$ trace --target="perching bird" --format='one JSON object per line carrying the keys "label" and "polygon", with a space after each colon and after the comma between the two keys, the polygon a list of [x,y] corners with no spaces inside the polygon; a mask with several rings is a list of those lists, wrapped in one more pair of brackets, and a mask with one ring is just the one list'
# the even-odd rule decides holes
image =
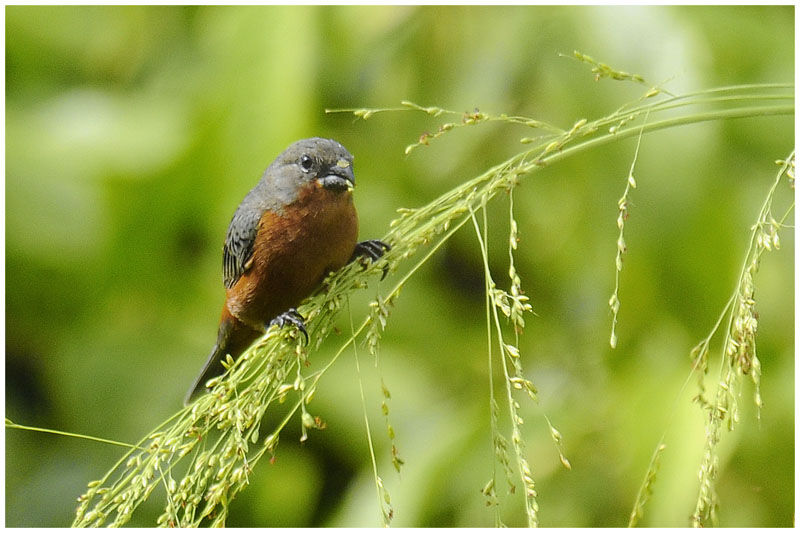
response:
{"label": "perching bird", "polygon": [[360,254],[376,260],[390,247],[381,241],[373,240],[357,243],[358,221],[352,195],[355,182],[352,166],[353,157],[340,143],[330,139],[312,138],[294,142],[270,164],[257,184],[245,197],[237,209],[229,226],[223,250],[223,275],[226,297],[221,316],[216,343],[201,373],[185,399],[187,404],[206,390],[205,382],[225,371],[220,362],[229,354],[235,359],[272,325],[294,324],[307,337],[302,317],[294,308],[317,288],[327,274],[340,268]]}

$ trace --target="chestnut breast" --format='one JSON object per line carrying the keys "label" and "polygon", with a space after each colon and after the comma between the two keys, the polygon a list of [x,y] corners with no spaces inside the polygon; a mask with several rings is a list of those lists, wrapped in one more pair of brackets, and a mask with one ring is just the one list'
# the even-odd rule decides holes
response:
{"label": "chestnut breast", "polygon": [[226,304],[231,314],[252,328],[262,331],[266,323],[291,307],[295,307],[315,289],[329,272],[339,269],[348,262],[356,246],[358,230],[358,222],[351,191],[333,191],[325,188],[316,180],[301,186],[296,200],[278,211],[266,211],[259,221],[250,265],[233,286],[227,290]]}

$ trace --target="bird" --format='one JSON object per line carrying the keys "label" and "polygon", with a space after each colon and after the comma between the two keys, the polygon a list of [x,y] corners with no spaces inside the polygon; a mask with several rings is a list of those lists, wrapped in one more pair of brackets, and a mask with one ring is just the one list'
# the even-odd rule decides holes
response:
{"label": "bird", "polygon": [[259,181],[244,198],[236,210],[229,225],[223,247],[223,279],[226,295],[219,323],[216,342],[200,374],[185,397],[184,404],[188,405],[207,390],[205,383],[225,371],[221,363],[228,353],[234,360],[271,326],[294,325],[308,339],[303,318],[295,308],[318,287],[327,274],[360,257],[375,261],[392,247],[377,239],[358,242],[358,217],[353,201],[354,176],[353,157],[347,149],[335,140],[316,137],[297,141],[285,149],[267,168]]}

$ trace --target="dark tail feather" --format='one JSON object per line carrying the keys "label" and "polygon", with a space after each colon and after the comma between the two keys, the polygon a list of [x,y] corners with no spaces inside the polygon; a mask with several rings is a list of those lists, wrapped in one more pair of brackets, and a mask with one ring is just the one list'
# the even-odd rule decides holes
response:
{"label": "dark tail feather", "polygon": [[205,382],[224,373],[225,369],[220,363],[228,353],[234,360],[256,340],[262,333],[247,326],[228,313],[227,306],[224,306],[219,328],[217,341],[206,362],[201,373],[192,386],[184,400],[184,405],[187,405],[206,392]]}
{"label": "dark tail feather", "polygon": [[205,385],[207,381],[221,374],[224,370],[221,364],[223,354],[218,345],[215,345],[210,354],[201,372],[190,389],[184,399],[184,405],[188,405],[201,395],[207,392]]}

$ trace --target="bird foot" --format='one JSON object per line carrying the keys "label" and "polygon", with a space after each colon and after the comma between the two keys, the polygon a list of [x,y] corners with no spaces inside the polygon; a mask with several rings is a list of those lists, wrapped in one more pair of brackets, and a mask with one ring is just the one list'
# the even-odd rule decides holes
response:
{"label": "bird foot", "polygon": [[305,328],[304,317],[294,308],[290,308],[273,319],[269,322],[269,326],[276,325],[281,329],[285,324],[289,323],[293,325],[305,336],[306,344],[309,344],[309,336]]}
{"label": "bird foot", "polygon": [[[377,260],[383,256],[385,252],[390,250],[391,246],[387,243],[376,239],[358,242],[351,257],[351,261],[363,256],[373,262]],[[388,273],[389,266],[388,263],[383,267],[383,273],[381,280],[385,278]]]}

